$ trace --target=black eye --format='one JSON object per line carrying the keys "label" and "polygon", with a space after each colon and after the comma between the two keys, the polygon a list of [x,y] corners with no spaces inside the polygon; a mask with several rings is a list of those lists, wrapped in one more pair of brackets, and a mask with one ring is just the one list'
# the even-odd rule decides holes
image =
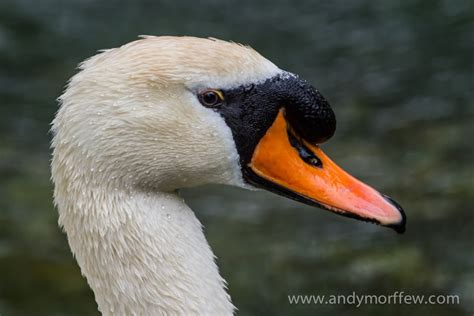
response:
{"label": "black eye", "polygon": [[200,93],[199,93],[198,97],[201,103],[202,104],[207,107],[214,107],[218,106],[223,103],[224,99],[224,97],[221,91],[215,90],[207,90]]}

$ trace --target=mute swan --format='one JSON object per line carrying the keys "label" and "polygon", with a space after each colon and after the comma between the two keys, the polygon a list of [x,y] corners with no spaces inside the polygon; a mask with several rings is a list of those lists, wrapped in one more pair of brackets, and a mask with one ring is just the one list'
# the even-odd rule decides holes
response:
{"label": "mute swan", "polygon": [[335,130],[335,116],[325,98],[307,82],[296,75],[282,70],[249,47],[219,40],[188,37],[145,37],[121,47],[104,51],[82,63],[79,72],[70,81],[60,100],[61,105],[52,124],[53,140],[52,174],[55,201],[59,214],[59,223],[66,232],[70,247],[93,292],[100,311],[105,315],[148,315],[171,314],[231,315],[235,309],[226,290],[226,282],[219,274],[212,252],[203,234],[201,224],[176,191],[181,188],[210,183],[226,184],[246,188],[263,188],[299,201],[345,215],[391,227],[400,232],[404,231],[405,217],[401,208],[392,200],[350,176],[331,161],[317,145],[331,137]]}

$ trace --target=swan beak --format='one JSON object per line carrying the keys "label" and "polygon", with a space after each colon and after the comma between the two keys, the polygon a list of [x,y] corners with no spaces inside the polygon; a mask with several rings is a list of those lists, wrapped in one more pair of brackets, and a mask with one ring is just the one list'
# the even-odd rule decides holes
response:
{"label": "swan beak", "polygon": [[256,185],[304,203],[320,207],[350,217],[379,224],[393,228],[399,233],[404,233],[406,220],[403,210],[396,202],[353,177],[338,166],[316,145],[310,144],[297,137],[285,120],[284,111],[281,109],[274,122],[260,141],[255,149],[247,170],[249,180]]}

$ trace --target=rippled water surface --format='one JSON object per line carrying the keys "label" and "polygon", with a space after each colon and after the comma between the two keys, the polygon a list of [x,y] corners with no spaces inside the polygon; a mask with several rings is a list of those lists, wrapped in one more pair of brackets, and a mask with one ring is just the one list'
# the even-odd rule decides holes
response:
{"label": "rippled water surface", "polygon": [[[186,190],[182,193],[202,221],[240,315],[341,315],[471,315],[474,311],[474,203],[473,137],[474,133],[473,76],[474,11],[472,1],[258,1],[129,1],[126,5],[120,1],[58,0],[1,0],[0,5],[0,315],[98,315],[93,296],[70,253],[64,236],[57,227],[57,214],[52,205],[52,188],[49,178],[49,124],[57,108],[56,98],[79,62],[102,48],[115,47],[136,38],[138,34],[211,36],[250,44],[282,68],[298,73],[315,85],[330,101],[338,117],[338,129],[334,138],[323,147],[338,163],[358,177],[396,198],[405,207],[409,221],[406,234],[398,235],[381,227],[344,218],[263,192],[249,192],[234,188],[214,186]],[[345,294],[354,292],[361,294],[391,294],[397,290],[412,294],[455,294],[460,296],[460,305],[409,305],[373,306],[330,305],[294,306],[288,305],[287,294]]]}

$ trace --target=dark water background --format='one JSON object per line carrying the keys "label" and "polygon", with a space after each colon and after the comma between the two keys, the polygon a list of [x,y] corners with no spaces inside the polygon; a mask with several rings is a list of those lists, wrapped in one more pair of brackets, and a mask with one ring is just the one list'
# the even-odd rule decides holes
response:
{"label": "dark water background", "polygon": [[[406,234],[401,236],[380,227],[343,218],[266,193],[214,186],[184,191],[184,195],[206,227],[206,234],[219,260],[222,273],[230,285],[230,292],[242,315],[449,315],[471,315],[474,311],[474,169],[474,135],[473,74],[474,13],[472,1],[367,1],[249,1],[155,1],[29,0],[0,0],[0,315],[98,315],[93,296],[70,253],[64,236],[57,227],[57,214],[52,205],[52,188],[49,178],[49,124],[57,108],[56,98],[79,62],[102,48],[115,47],[136,38],[138,34],[210,36],[248,43],[282,68],[299,74],[314,84],[330,101],[338,117],[338,132],[324,148],[343,168],[395,198],[405,207],[409,220]],[[362,294],[391,294],[397,290],[412,294],[456,294],[460,296],[460,305],[411,305],[367,306],[335,305],[289,306],[287,294],[345,294],[353,291]]]}

